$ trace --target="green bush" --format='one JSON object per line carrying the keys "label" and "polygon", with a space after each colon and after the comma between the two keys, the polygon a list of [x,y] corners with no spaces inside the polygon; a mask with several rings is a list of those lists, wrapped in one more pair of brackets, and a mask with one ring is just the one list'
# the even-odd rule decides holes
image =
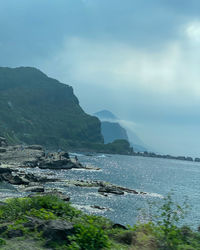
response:
{"label": "green bush", "polygon": [[[11,199],[7,200],[7,204],[3,206],[1,206],[0,211],[0,220],[5,220],[7,221],[24,217],[26,215],[30,215],[31,211],[37,216],[39,217],[39,215],[45,217],[45,213],[49,213],[47,217],[56,216],[60,216],[65,217],[71,220],[75,217],[79,216],[82,213],[74,208],[70,205],[70,204],[63,201],[57,197],[55,196],[48,195],[46,196],[40,196],[29,198],[19,198]],[[50,212],[54,213],[50,215]]]}
{"label": "green bush", "polygon": [[109,245],[110,246],[108,237],[104,230],[100,227],[102,226],[97,225],[93,219],[89,219],[87,223],[83,224],[76,224],[75,227],[75,235],[69,237],[71,244],[68,249],[75,249],[88,250],[88,249],[92,250],[109,249]]}
{"label": "green bush", "polygon": [[6,245],[6,241],[4,239],[0,238],[0,246]]}

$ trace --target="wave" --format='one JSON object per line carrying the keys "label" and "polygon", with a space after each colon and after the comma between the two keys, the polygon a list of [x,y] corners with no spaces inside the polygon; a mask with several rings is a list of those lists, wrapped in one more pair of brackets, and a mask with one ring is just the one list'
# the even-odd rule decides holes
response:
{"label": "wave", "polygon": [[75,156],[80,157],[84,156],[84,154],[76,153],[69,152],[70,157],[71,156]]}
{"label": "wave", "polygon": [[148,191],[146,195],[152,197],[163,199],[165,197],[163,195],[156,193],[148,193]]}

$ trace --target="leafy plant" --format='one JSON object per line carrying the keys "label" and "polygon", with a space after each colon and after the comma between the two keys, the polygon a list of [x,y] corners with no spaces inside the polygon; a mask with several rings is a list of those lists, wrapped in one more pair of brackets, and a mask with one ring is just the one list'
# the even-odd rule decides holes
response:
{"label": "leafy plant", "polygon": [[96,224],[92,218],[88,221],[88,223],[83,224],[79,224],[75,225],[75,231],[76,231],[75,235],[69,237],[71,244],[69,247],[69,249],[77,249],[86,250],[90,249],[93,250],[108,249],[109,247],[109,241],[108,237],[105,232],[100,226]]}

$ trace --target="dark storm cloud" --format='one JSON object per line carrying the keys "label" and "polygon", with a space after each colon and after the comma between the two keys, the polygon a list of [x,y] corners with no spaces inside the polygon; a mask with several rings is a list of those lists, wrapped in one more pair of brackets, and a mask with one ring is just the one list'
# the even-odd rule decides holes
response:
{"label": "dark storm cloud", "polygon": [[87,0],[83,1],[79,0],[60,0],[56,1],[52,0],[13,0],[8,1],[0,0],[0,52],[1,56],[0,61],[0,65],[16,65],[22,63],[33,63],[34,59],[45,57],[59,48],[67,37],[76,36],[93,39],[104,40],[104,39],[121,41],[135,46],[155,48],[161,46],[171,39],[178,38],[179,34],[178,29],[181,23],[185,22],[188,18],[197,16],[200,3],[198,0],[193,0],[189,1],[183,0],[176,1],[172,0],[156,0],[152,1],[142,0]]}

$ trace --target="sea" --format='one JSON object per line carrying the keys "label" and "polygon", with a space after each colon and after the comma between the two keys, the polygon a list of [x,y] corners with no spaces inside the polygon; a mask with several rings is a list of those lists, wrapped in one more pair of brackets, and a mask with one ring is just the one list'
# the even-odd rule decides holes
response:
{"label": "sea", "polygon": [[[125,225],[133,225],[138,222],[143,222],[152,218],[157,213],[157,209],[162,205],[166,196],[170,193],[174,202],[182,206],[186,203],[187,207],[185,216],[181,223],[196,229],[200,226],[200,163],[177,160],[163,159],[133,156],[115,155],[106,155],[102,154],[88,155],[71,153],[72,159],[76,155],[82,164],[100,168],[100,170],[85,170],[81,169],[63,170],[42,170],[38,168],[32,169],[26,169],[27,172],[33,172],[40,175],[43,173],[61,179],[59,182],[46,184],[46,188],[55,188],[70,196],[72,205],[90,214],[101,215],[113,220],[113,222]],[[67,185],[66,180],[100,180],[139,191],[146,192],[146,195],[140,195],[131,194],[119,195],[111,194],[104,196],[98,193],[98,187],[79,187]],[[24,196],[23,192],[19,192],[16,188],[7,184],[0,185],[0,199],[11,196]],[[103,209],[96,208],[100,207]]]}

